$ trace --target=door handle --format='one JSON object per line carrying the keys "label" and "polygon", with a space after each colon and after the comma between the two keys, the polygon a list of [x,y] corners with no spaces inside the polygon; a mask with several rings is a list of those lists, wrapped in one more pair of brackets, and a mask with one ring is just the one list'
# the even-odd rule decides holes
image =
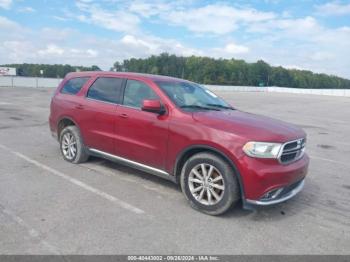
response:
{"label": "door handle", "polygon": [[74,107],[77,109],[84,109],[84,106],[80,104],[79,104]]}
{"label": "door handle", "polygon": [[124,113],[123,113],[119,115],[121,118],[128,118],[128,115]]}

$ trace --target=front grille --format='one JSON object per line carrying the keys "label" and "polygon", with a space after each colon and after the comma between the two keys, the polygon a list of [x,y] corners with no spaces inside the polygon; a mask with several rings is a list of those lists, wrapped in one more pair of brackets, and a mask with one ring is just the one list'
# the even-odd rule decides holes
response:
{"label": "front grille", "polygon": [[305,146],[306,140],[307,139],[304,138],[300,139],[288,142],[284,144],[282,148],[282,152],[279,159],[281,163],[286,164],[295,161],[299,159],[303,156],[305,150]]}

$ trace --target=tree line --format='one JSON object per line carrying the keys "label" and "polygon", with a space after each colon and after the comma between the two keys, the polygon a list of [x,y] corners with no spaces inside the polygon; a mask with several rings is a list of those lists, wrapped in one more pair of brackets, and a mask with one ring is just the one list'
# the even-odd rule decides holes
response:
{"label": "tree line", "polygon": [[200,57],[196,56],[184,57],[164,53],[157,56],[154,55],[144,59],[127,59],[122,62],[116,62],[111,70],[118,71],[128,71],[164,75],[183,78],[192,81],[204,84],[225,85],[256,86],[275,86],[301,88],[337,88],[341,89],[350,88],[350,80],[331,75],[316,73],[307,70],[287,69],[280,66],[276,67],[272,66],[261,60],[254,63],[248,63],[243,60],[231,59],[217,59],[206,57]]}
{"label": "tree line", "polygon": [[59,78],[63,78],[67,73],[79,71],[99,71],[101,70],[98,66],[94,65],[90,67],[78,66],[73,66],[66,64],[65,65],[57,64],[52,65],[46,64],[29,64],[26,63],[22,64],[12,64],[0,65],[6,67],[11,67],[16,68],[17,74],[17,75],[22,76],[40,77]]}
{"label": "tree line", "polygon": [[[153,55],[147,58],[137,58],[126,59],[121,62],[115,62],[110,71],[124,71],[156,74],[177,77],[204,84],[225,85],[256,86],[275,86],[301,88],[328,88],[341,89],[350,88],[350,80],[335,76],[311,72],[306,70],[288,69],[282,67],[271,66],[262,60],[252,63],[248,63],[243,60],[233,59],[217,59],[206,57],[193,56],[187,57],[172,55],[165,53],[158,55]],[[17,68],[17,74],[23,76],[36,76],[62,78],[69,72],[82,71],[100,71],[99,67],[95,65],[90,67],[66,65],[30,64],[8,64],[2,66],[13,67]]]}

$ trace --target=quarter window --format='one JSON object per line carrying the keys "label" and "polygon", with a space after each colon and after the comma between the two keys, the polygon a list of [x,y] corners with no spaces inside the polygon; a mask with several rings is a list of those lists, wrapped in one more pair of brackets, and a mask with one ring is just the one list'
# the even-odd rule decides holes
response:
{"label": "quarter window", "polygon": [[93,84],[89,89],[87,96],[88,97],[97,100],[113,103],[119,103],[123,80],[122,78],[106,77],[99,77]]}
{"label": "quarter window", "polygon": [[74,78],[67,81],[61,90],[61,93],[66,94],[77,94],[81,89],[90,77],[77,77],[79,78]]}
{"label": "quarter window", "polygon": [[155,93],[149,86],[142,82],[135,80],[127,80],[126,88],[125,88],[123,104],[127,106],[139,108],[141,108],[143,100],[148,99],[158,99],[158,97]]}

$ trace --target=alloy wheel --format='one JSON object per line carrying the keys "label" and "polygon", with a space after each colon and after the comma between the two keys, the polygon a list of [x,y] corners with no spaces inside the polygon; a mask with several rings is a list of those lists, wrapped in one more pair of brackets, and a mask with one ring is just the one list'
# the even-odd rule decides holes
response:
{"label": "alloy wheel", "polygon": [[204,205],[214,205],[218,203],[223,197],[225,188],[223,176],[217,168],[210,164],[203,163],[194,167],[191,171],[189,175],[188,182],[189,188],[192,195],[198,202]]}
{"label": "alloy wheel", "polygon": [[75,157],[77,153],[77,143],[75,138],[73,134],[69,132],[68,132],[63,135],[61,145],[62,151],[65,157],[69,160],[73,160]]}

